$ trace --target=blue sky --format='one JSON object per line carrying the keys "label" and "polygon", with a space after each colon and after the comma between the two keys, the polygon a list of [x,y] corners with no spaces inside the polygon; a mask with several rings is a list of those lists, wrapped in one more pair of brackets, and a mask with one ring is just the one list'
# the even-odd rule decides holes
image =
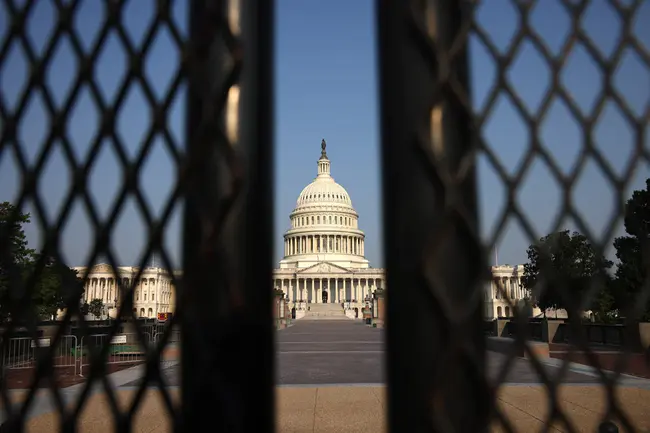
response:
{"label": "blue sky", "polygon": [[[320,140],[326,138],[334,178],[348,190],[367,236],[366,254],[374,266],[382,266],[381,212],[376,55],[373,1],[367,0],[278,0],[276,55],[276,154],[275,259],[279,260],[282,250],[282,235],[288,226],[288,216],[301,189],[315,177]],[[509,100],[501,96],[483,130],[484,137],[509,173],[516,172],[529,143],[527,128]],[[519,188],[518,201],[539,235],[547,234],[561,200],[560,190],[542,161],[534,163]],[[562,170],[571,171],[584,137],[564,104],[558,100],[553,103],[540,127],[539,136]],[[593,161],[585,165],[573,193],[575,206],[596,234],[600,234],[613,213],[613,191]],[[592,132],[599,149],[618,176],[626,170],[636,136],[614,103],[606,104]],[[550,81],[550,71],[534,48],[528,42],[520,48],[507,76],[527,107],[535,111]],[[560,78],[580,109],[589,114],[601,81],[599,72],[582,47],[573,49]],[[638,118],[650,105],[650,72],[630,50],[622,56],[612,82]],[[160,212],[175,181],[173,160],[158,139],[139,180],[154,214]],[[107,215],[121,182],[122,171],[108,141],[96,159],[88,186],[101,216]],[[113,247],[121,265],[137,264],[147,236],[133,200],[128,201],[113,237]],[[131,158],[136,156],[151,116],[138,85],[131,88],[116,125]],[[505,188],[483,155],[478,162],[482,233],[486,239],[492,235],[497,217],[505,202]],[[556,0],[543,0],[533,10],[529,21],[554,54],[559,52],[571,23],[568,16]],[[145,71],[157,96],[165,94],[179,58],[167,31],[162,31],[148,54]],[[489,0],[481,8],[477,17],[497,47],[504,52],[517,26],[517,14],[508,0]],[[68,133],[79,161],[85,158],[99,123],[89,90],[82,91],[68,124]],[[61,148],[56,147],[43,171],[39,189],[51,219],[60,210],[70,176]],[[63,252],[70,265],[83,265],[92,242],[92,226],[79,202],[70,212],[70,221],[63,233]],[[621,27],[610,22],[607,1],[593,1],[584,18],[582,27],[607,57],[613,52]],[[32,98],[18,133],[28,162],[33,163],[48,129],[48,115],[39,96]],[[105,46],[96,69],[96,78],[103,96],[111,101],[121,81],[126,59],[114,34]],[[47,76],[55,103],[60,104],[70,88],[76,69],[69,43],[59,44]],[[472,41],[471,51],[473,103],[480,110],[495,79],[495,68],[484,47]],[[18,46],[14,46],[1,70],[0,88],[5,104],[12,109],[29,73]],[[515,222],[508,223],[500,239],[498,253],[500,263],[523,263],[529,240]],[[53,15],[51,1],[39,1],[29,21],[29,34],[36,50],[43,50],[52,29]],[[77,15],[76,26],[88,50],[103,17],[102,2],[86,0]],[[13,152],[0,154],[0,201],[14,201],[21,185]],[[139,43],[148,24],[153,0],[131,1],[124,15],[127,32]],[[166,247],[176,265],[180,264],[180,206],[169,225]],[[184,133],[182,88],[169,115],[169,130],[180,144]],[[638,40],[650,49],[650,29],[640,24],[650,21],[650,2],[645,2],[633,27]],[[626,192],[642,187],[650,172],[647,164],[638,164]],[[180,31],[186,31],[185,2],[177,1],[173,9]],[[38,217],[33,214],[34,222],[26,229],[33,247],[39,247]],[[0,12],[0,39],[9,27],[5,10]],[[569,220],[563,226],[576,228]]]}

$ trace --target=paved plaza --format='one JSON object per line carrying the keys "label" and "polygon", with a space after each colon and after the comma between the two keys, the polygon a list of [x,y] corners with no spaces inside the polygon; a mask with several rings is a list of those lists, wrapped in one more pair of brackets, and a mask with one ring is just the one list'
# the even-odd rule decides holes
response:
{"label": "paved plaza", "polygon": [[[276,383],[281,386],[336,385],[381,385],[386,382],[384,357],[384,329],[368,327],[360,321],[345,320],[295,320],[294,325],[277,333]],[[508,367],[506,363],[506,356],[498,353],[488,352],[487,376],[493,381],[500,377],[503,369],[507,367],[507,372],[504,378],[504,383],[513,384],[532,384],[540,382],[539,375],[527,359],[515,359]],[[564,373],[564,384],[599,384],[598,375],[576,365]],[[549,378],[555,378],[560,371],[560,360],[547,359],[541,364]],[[164,376],[168,385],[176,386],[180,384],[180,367],[174,366],[165,371]],[[648,382],[629,378],[625,381],[644,383]],[[138,385],[136,381],[123,385],[128,387]]]}
{"label": "paved plaza", "polygon": [[[386,429],[386,394],[385,390],[383,330],[365,326],[359,321],[312,321],[300,320],[277,334],[277,432],[380,432]],[[504,385],[499,390],[497,403],[501,411],[510,421],[516,432],[540,431],[549,412],[548,397],[545,387],[540,384],[528,360],[517,359],[511,366]],[[594,432],[607,410],[607,399],[596,375],[583,367],[572,365],[559,392],[560,405],[578,432]],[[650,380],[625,378],[617,390],[617,398],[622,409],[640,431],[650,432]],[[171,424],[158,390],[151,386],[134,419],[133,432],[172,432]],[[104,392],[98,391],[90,396],[79,418],[79,432],[103,432],[113,430],[113,417]],[[40,390],[33,404],[26,432],[57,432],[58,415],[46,390]],[[143,373],[143,365],[109,375],[109,380],[117,390],[118,403],[125,411],[134,397],[139,378]],[[173,365],[164,371],[172,400],[179,404],[178,367]],[[489,376],[494,379],[504,367],[505,356],[491,353],[488,358]],[[79,384],[62,390],[66,403],[71,404],[79,397]],[[551,377],[560,370],[555,360],[546,360],[543,368]],[[15,402],[25,398],[25,391],[15,391],[12,396]],[[568,431],[565,425],[554,425],[552,431]],[[504,431],[496,423],[492,431]]]}

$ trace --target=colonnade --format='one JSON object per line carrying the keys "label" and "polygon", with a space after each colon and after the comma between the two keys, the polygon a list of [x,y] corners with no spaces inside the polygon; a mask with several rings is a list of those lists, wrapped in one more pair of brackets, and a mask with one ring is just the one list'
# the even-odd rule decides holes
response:
{"label": "colonnade", "polygon": [[299,235],[289,236],[285,238],[284,256],[302,254],[334,253],[364,256],[365,252],[365,242],[363,236],[353,235],[327,235]]}
{"label": "colonnade", "polygon": [[508,298],[511,300],[517,300],[522,299],[526,296],[526,291],[522,286],[520,276],[501,277],[497,276],[494,277],[485,294],[486,300],[490,300],[495,299],[499,300]]}
{"label": "colonnade", "polygon": [[325,276],[321,277],[304,277],[274,279],[274,289],[280,289],[284,291],[288,298],[289,302],[301,302],[322,303],[325,301],[328,303],[339,303],[356,301],[361,302],[370,294],[375,290],[379,288],[385,289],[385,282],[383,278],[364,277],[354,278],[343,278],[335,276]]}
{"label": "colonnade", "polygon": [[[135,281],[135,286],[133,294],[134,302],[134,312],[142,317],[153,317],[159,312],[169,312],[171,307],[173,286],[171,279],[165,278],[147,278],[146,277]],[[119,278],[99,276],[90,274],[84,285],[84,302],[89,303],[94,299],[101,299],[105,306],[115,309],[121,302],[123,297],[120,290],[129,290],[133,280],[129,278]],[[141,306],[143,304],[151,307],[147,309]],[[119,288],[118,281],[122,283],[122,289]]]}

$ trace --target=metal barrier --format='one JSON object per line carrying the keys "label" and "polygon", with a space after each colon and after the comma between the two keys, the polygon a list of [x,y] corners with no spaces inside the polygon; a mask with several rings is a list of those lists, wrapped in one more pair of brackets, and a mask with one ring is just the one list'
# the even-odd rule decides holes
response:
{"label": "metal barrier", "polygon": [[[181,339],[181,334],[180,330],[179,330],[174,329],[170,331],[169,339],[168,337],[166,344],[168,345],[171,344],[180,343]],[[152,342],[157,343],[159,342],[163,335],[164,330],[159,332],[156,332],[153,336]]]}
{"label": "metal barrier", "polygon": [[148,350],[152,341],[149,333],[143,333],[145,341],[140,340],[139,336],[134,333],[120,334],[111,337],[109,334],[96,334],[82,337],[77,356],[78,356],[80,369],[79,374],[83,377],[83,367],[91,364],[91,352],[86,351],[91,348],[101,348],[106,345],[111,346],[108,350],[108,356],[105,362],[107,364],[137,364],[145,362]]}
{"label": "metal barrier", "polygon": [[3,372],[6,370],[29,369],[35,368],[39,354],[45,352],[49,351],[51,359],[51,365],[56,368],[71,367],[74,369],[73,374],[76,374],[77,359],[76,355],[77,341],[77,337],[72,335],[65,335],[59,338],[56,346],[50,346],[52,338],[41,338],[36,341],[29,337],[11,338],[3,345],[2,360],[1,368]]}

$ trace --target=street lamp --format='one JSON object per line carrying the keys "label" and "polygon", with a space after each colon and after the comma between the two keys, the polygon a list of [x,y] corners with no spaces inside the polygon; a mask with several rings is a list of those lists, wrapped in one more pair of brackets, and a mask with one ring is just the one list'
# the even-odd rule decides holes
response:
{"label": "street lamp", "polygon": [[375,292],[374,294],[373,292],[373,297],[372,302],[373,300],[372,312],[372,316],[374,319],[378,318],[378,297]]}

